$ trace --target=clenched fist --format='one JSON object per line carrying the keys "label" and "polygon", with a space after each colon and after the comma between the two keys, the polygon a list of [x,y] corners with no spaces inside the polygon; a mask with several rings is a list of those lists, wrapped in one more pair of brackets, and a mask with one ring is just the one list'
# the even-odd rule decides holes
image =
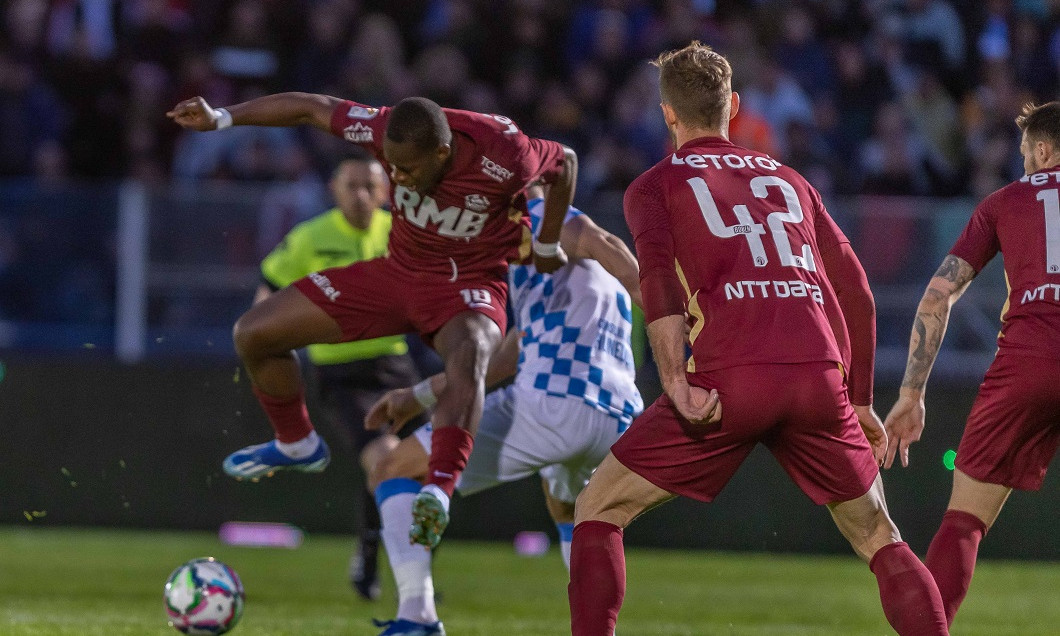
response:
{"label": "clenched fist", "polygon": [[202,97],[198,96],[179,103],[165,115],[184,128],[199,131],[211,131],[218,129],[218,121],[222,114],[219,110],[212,108]]}

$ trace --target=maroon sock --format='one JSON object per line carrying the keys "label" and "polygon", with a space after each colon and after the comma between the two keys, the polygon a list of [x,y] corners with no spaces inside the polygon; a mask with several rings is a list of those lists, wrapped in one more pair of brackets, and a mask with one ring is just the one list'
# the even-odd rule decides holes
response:
{"label": "maroon sock", "polygon": [[623,529],[613,524],[601,521],[586,521],[575,525],[571,549],[571,577],[568,589],[573,636],[612,636],[625,592],[625,566],[623,544]]}
{"label": "maroon sock", "polygon": [[979,543],[988,531],[983,521],[973,514],[958,510],[947,510],[943,517],[941,524],[929,547],[925,563],[937,583],[945,608],[948,623],[952,624],[954,617],[968,590],[974,571]]}
{"label": "maroon sock", "polygon": [[469,432],[456,426],[447,426],[433,429],[427,483],[437,485],[451,497],[455,488],[457,478],[465,467],[473,447],[473,437]]}
{"label": "maroon sock", "polygon": [[879,549],[868,564],[877,578],[884,612],[891,626],[902,636],[926,636],[949,635],[942,600],[929,571],[904,542],[897,542]]}
{"label": "maroon sock", "polygon": [[266,414],[275,432],[277,438],[280,442],[287,443],[295,442],[304,438],[314,430],[309,418],[304,398],[304,393],[300,392],[292,398],[277,398],[261,392],[258,388],[254,386],[253,391]]}

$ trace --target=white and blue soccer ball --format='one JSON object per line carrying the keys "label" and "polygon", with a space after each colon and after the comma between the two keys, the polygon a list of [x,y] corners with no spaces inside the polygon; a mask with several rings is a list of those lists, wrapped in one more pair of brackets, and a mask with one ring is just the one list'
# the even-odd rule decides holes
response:
{"label": "white and blue soccer ball", "polygon": [[183,564],[174,570],[167,580],[164,590],[164,601],[170,625],[184,634],[197,635],[208,635],[223,634],[236,627],[242,615],[245,601],[243,585],[234,569],[210,557],[195,559]]}

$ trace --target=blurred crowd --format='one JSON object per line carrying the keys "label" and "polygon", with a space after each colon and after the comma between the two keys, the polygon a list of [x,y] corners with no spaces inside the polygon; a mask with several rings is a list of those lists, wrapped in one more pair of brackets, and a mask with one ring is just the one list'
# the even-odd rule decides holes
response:
{"label": "blurred crowd", "polygon": [[340,143],[314,131],[242,128],[219,136],[183,133],[163,116],[177,100],[199,94],[216,107],[277,91],[297,90],[330,94],[380,106],[412,94],[427,95],[445,106],[510,115],[529,133],[563,141],[580,152],[583,193],[622,186],[666,153],[668,140],[659,112],[655,71],[645,62],[659,52],[700,38],[730,57],[744,106],[731,131],[735,142],[764,151],[801,170],[824,192],[917,195],[985,194],[1021,173],[1012,119],[1024,101],[1053,99],[1060,76],[1060,2],[1053,0],[792,0],[778,1],[666,0],[8,0],[4,5],[0,47],[0,176],[31,176],[42,181],[132,177],[152,184],[178,178],[319,183],[342,150]]}
{"label": "blurred crowd", "polygon": [[[238,127],[219,135],[184,132],[164,115],[180,99],[201,94],[215,108],[270,93],[294,90],[329,94],[373,105],[391,104],[408,95],[425,95],[446,106],[511,116],[527,133],[564,142],[579,151],[579,204],[603,190],[620,190],[668,151],[669,139],[659,111],[656,72],[647,62],[661,52],[699,38],[729,57],[743,105],[730,130],[734,142],[769,154],[803,172],[827,197],[851,194],[981,197],[1022,174],[1014,117],[1025,102],[1054,100],[1060,81],[1060,0],[5,0],[0,7],[0,177],[8,194],[21,186],[60,192],[65,185],[133,179],[149,185],[212,181],[264,183],[257,245],[247,251],[264,254],[293,222],[320,212],[327,201],[326,176],[346,149],[346,142],[316,130]],[[74,293],[68,311],[56,313],[51,295],[34,311],[25,290],[47,290],[71,280],[56,261],[94,274],[78,289],[100,290],[111,266],[104,246],[90,259],[55,245],[56,222],[35,222],[51,212],[76,228],[76,206],[62,204],[20,215],[6,193],[0,216],[0,317],[44,320],[82,318],[81,292]],[[26,240],[45,224],[40,250]],[[906,253],[896,250],[889,271],[902,267]],[[29,257],[34,254],[52,265],[50,271]],[[40,282],[53,269],[54,285]]]}

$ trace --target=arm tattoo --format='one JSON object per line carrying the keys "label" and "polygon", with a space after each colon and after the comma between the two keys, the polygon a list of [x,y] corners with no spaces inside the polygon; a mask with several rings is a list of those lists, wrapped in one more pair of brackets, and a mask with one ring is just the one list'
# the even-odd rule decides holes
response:
{"label": "arm tattoo", "polygon": [[949,313],[949,305],[943,294],[937,290],[929,288],[915,318],[910,343],[910,350],[905,373],[901,387],[923,390],[929,374],[938,354],[948,321]]}
{"label": "arm tattoo", "polygon": [[951,254],[946,256],[934,276],[944,279],[954,284],[957,288],[961,288],[974,278],[975,273],[971,266],[956,256]]}

